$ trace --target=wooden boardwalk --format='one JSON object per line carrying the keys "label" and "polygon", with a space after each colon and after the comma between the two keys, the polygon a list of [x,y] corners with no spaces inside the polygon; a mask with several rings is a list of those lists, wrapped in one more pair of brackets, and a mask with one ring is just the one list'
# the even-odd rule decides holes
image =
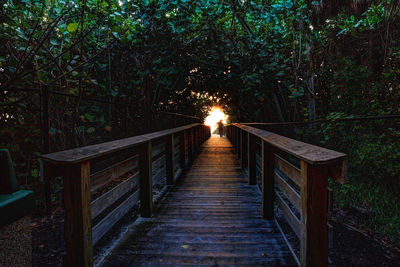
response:
{"label": "wooden boardwalk", "polygon": [[261,196],[257,187],[248,185],[247,178],[243,175],[230,143],[227,139],[213,136],[203,144],[198,155],[190,169],[177,185],[169,189],[154,212],[153,218],[144,220],[131,228],[121,242],[105,260],[104,266],[182,266],[186,265],[205,266],[281,266],[285,265],[292,266],[296,265],[283,238],[273,222],[261,219]]}

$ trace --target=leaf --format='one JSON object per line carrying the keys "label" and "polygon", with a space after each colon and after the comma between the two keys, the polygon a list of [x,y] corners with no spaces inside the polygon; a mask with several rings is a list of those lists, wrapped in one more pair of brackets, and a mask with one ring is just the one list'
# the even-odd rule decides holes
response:
{"label": "leaf", "polygon": [[94,133],[95,132],[95,128],[93,127],[91,127],[86,130],[88,134],[89,133],[90,135],[90,133]]}
{"label": "leaf", "polygon": [[75,32],[78,28],[78,23],[71,23],[67,25],[67,29],[70,33]]}
{"label": "leaf", "polygon": [[53,38],[51,38],[50,41],[51,44],[54,45],[58,45],[59,43],[57,39]]}

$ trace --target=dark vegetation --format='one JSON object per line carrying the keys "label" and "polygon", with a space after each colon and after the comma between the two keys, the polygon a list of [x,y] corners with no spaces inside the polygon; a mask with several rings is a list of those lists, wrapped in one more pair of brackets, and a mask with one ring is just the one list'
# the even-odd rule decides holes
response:
{"label": "dark vegetation", "polygon": [[[0,53],[0,146],[8,148],[15,162],[20,183],[40,193],[41,187],[38,154],[111,140],[186,123],[192,120],[161,113],[168,111],[204,117],[211,106],[217,104],[228,112],[232,122],[278,122],[303,121],[307,123],[278,129],[300,139],[348,153],[348,183],[344,185],[331,184],[334,190],[337,208],[353,215],[355,225],[366,232],[400,246],[400,119],[340,121],[338,119],[364,116],[400,114],[400,0],[369,1],[365,0],[344,1],[228,0],[224,1],[150,0],[114,1],[89,0],[83,1],[5,0],[1,6]],[[327,122],[311,123],[315,119],[323,119]]]}

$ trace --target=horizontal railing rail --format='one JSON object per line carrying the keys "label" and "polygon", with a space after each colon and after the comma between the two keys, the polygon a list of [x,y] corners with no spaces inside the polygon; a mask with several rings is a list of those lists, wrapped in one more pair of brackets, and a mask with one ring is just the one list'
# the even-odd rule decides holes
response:
{"label": "horizontal railing rail", "polygon": [[275,204],[285,219],[286,223],[293,231],[298,238],[300,243],[299,254],[295,253],[289,242],[287,243],[298,264],[302,266],[328,266],[328,258],[327,205],[330,201],[330,195],[327,187],[328,177],[343,183],[346,170],[346,154],[302,142],[243,124],[232,124],[227,126],[227,136],[232,144],[243,169],[247,168],[248,180],[251,185],[257,185],[257,174],[261,175],[262,209],[262,215],[264,219],[275,220],[283,235],[282,227],[275,217]]}
{"label": "horizontal railing rail", "polygon": [[[53,153],[41,156],[43,163],[43,168],[46,191],[50,193],[50,184],[52,179],[59,176],[63,177],[63,201],[65,212],[65,218],[66,266],[93,266],[93,247],[140,199],[140,213],[142,217],[151,217],[153,206],[153,184],[173,185],[185,167],[190,163],[201,144],[211,136],[210,127],[197,123],[180,127],[89,146]],[[50,198],[47,192],[47,202]]]}

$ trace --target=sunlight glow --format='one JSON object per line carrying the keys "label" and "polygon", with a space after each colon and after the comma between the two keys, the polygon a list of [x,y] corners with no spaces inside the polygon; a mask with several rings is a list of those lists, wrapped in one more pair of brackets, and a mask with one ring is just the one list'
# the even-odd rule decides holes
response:
{"label": "sunlight glow", "polygon": [[228,123],[227,122],[228,116],[219,108],[218,107],[214,107],[206,118],[204,123],[212,128],[211,129],[212,134],[217,128],[217,121],[218,123],[221,119],[224,124]]}

